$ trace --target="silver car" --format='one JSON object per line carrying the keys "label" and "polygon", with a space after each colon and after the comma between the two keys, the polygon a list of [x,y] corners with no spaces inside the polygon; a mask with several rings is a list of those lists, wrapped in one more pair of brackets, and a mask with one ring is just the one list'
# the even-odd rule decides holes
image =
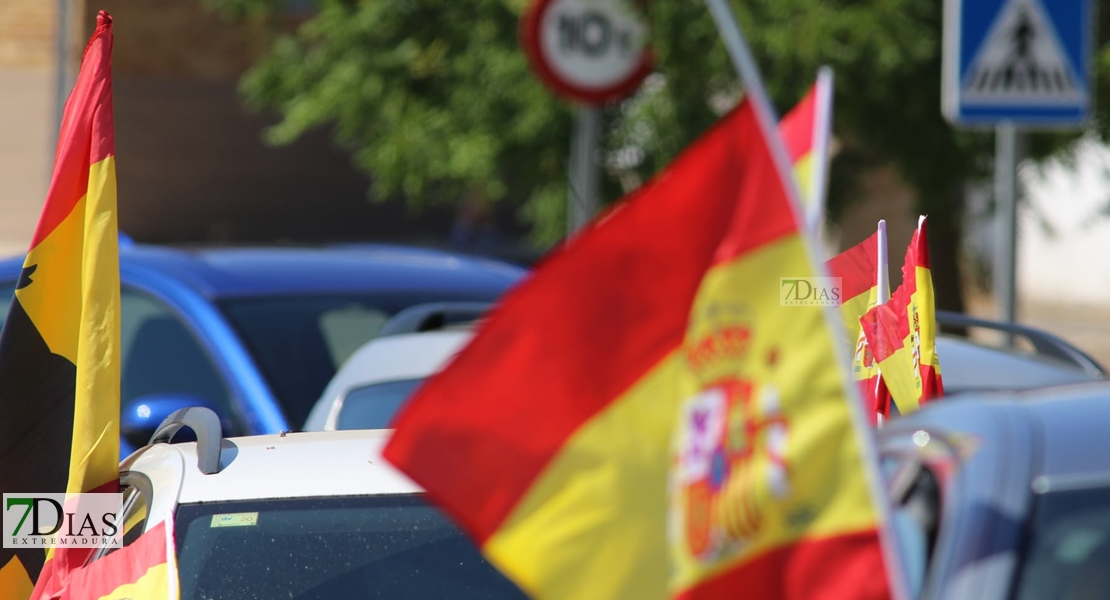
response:
{"label": "silver car", "polygon": [[880,456],[893,509],[902,562],[915,598],[994,600],[1079,599],[1110,597],[1110,399],[1110,383],[1097,383],[1033,391],[967,394],[929,405],[912,415],[892,420],[878,432]]}

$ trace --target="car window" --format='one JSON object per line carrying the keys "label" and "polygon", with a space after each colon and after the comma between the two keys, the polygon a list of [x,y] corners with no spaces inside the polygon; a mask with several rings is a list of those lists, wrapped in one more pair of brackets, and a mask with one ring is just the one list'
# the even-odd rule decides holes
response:
{"label": "car window", "polygon": [[192,397],[204,401],[222,417],[226,424],[234,425],[230,394],[219,372],[190,329],[176,313],[161,301],[142,293],[124,288],[121,293],[121,406],[129,407],[141,399],[161,396]]}
{"label": "car window", "polygon": [[319,317],[319,328],[327,346],[333,364],[340,365],[368,340],[373,339],[388,319],[388,315],[380,310],[356,304],[325,311]]}
{"label": "car window", "polygon": [[289,423],[302,424],[339,367],[353,352],[376,336],[385,322],[401,310],[426,302],[461,301],[493,302],[497,295],[488,291],[448,292],[431,290],[418,292],[382,292],[374,294],[325,294],[306,296],[238,297],[221,300],[219,306],[248,349],[278,400]]}
{"label": "car window", "polygon": [[342,430],[359,429],[381,429],[389,427],[393,417],[405,401],[409,398],[424,379],[418,378],[373,384],[352,389],[344,396],[336,423],[336,429]]}
{"label": "car window", "polygon": [[939,525],[940,507],[939,483],[932,471],[908,457],[895,455],[884,455],[880,462],[882,472],[892,504],[891,522],[900,555],[900,561],[911,597],[919,597],[922,592]]}
{"label": "car window", "polygon": [[1022,562],[1015,599],[1020,600],[1082,600],[1106,598],[1110,590],[1110,486],[1053,491],[1037,496],[1031,530]]}
{"label": "car window", "polygon": [[0,284],[0,328],[3,324],[9,311],[11,301],[13,300],[15,288],[15,281],[11,282]]}
{"label": "car window", "polygon": [[177,508],[176,538],[181,599],[234,598],[283,598],[293,600],[329,600],[341,598],[437,598],[498,600],[526,598],[521,591],[483,558],[476,546],[440,512],[415,495],[337,497],[187,504]]}

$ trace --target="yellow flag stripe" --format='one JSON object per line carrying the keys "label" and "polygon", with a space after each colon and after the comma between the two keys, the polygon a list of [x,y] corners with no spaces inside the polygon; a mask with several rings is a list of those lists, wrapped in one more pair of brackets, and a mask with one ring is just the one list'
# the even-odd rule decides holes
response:
{"label": "yellow flag stripe", "polygon": [[114,157],[110,156],[91,166],[84,215],[84,239],[86,247],[95,250],[83,252],[81,268],[81,303],[83,307],[79,323],[73,444],[71,453],[68,492],[89,491],[109,481],[118,479],[120,394],[120,292],[118,258],[118,229],[116,211],[116,178]]}
{"label": "yellow flag stripe", "polygon": [[[623,395],[574,433],[506,521],[484,546],[485,553],[500,569],[534,597],[569,598],[665,598],[668,562],[664,524],[666,520],[666,486],[671,436],[680,398],[675,386],[682,359],[677,351],[661,361]],[[579,567],[574,578],[564,577],[569,563]]]}
{"label": "yellow flag stripe", "polygon": [[793,167],[793,171],[795,179],[798,185],[799,191],[803,205],[808,205],[813,201],[810,193],[812,182],[814,153],[809,151],[794,162]]}
{"label": "yellow flag stripe", "polygon": [[149,568],[137,581],[120,586],[108,594],[99,597],[98,600],[121,600],[171,598],[171,590],[175,589],[176,585],[171,586],[169,564],[162,563]]}

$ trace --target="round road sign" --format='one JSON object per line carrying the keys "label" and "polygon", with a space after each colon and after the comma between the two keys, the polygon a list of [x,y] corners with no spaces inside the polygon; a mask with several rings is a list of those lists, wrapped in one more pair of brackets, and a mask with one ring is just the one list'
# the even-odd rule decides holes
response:
{"label": "round road sign", "polygon": [[647,40],[647,26],[642,12],[634,0],[537,0],[522,21],[522,38],[530,61],[543,80],[558,93],[588,104],[598,104],[623,97],[632,92],[651,71],[652,65]]}

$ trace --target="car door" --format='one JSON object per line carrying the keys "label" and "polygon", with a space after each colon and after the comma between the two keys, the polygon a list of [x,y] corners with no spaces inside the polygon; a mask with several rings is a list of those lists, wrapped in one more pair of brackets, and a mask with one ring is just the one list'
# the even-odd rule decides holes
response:
{"label": "car door", "polygon": [[232,400],[232,394],[215,363],[183,316],[166,303],[152,295],[125,286],[121,291],[121,433],[126,441],[137,447],[146,443],[152,430],[173,410],[189,406],[206,406],[218,414],[225,433],[230,436],[246,433],[247,429]]}

